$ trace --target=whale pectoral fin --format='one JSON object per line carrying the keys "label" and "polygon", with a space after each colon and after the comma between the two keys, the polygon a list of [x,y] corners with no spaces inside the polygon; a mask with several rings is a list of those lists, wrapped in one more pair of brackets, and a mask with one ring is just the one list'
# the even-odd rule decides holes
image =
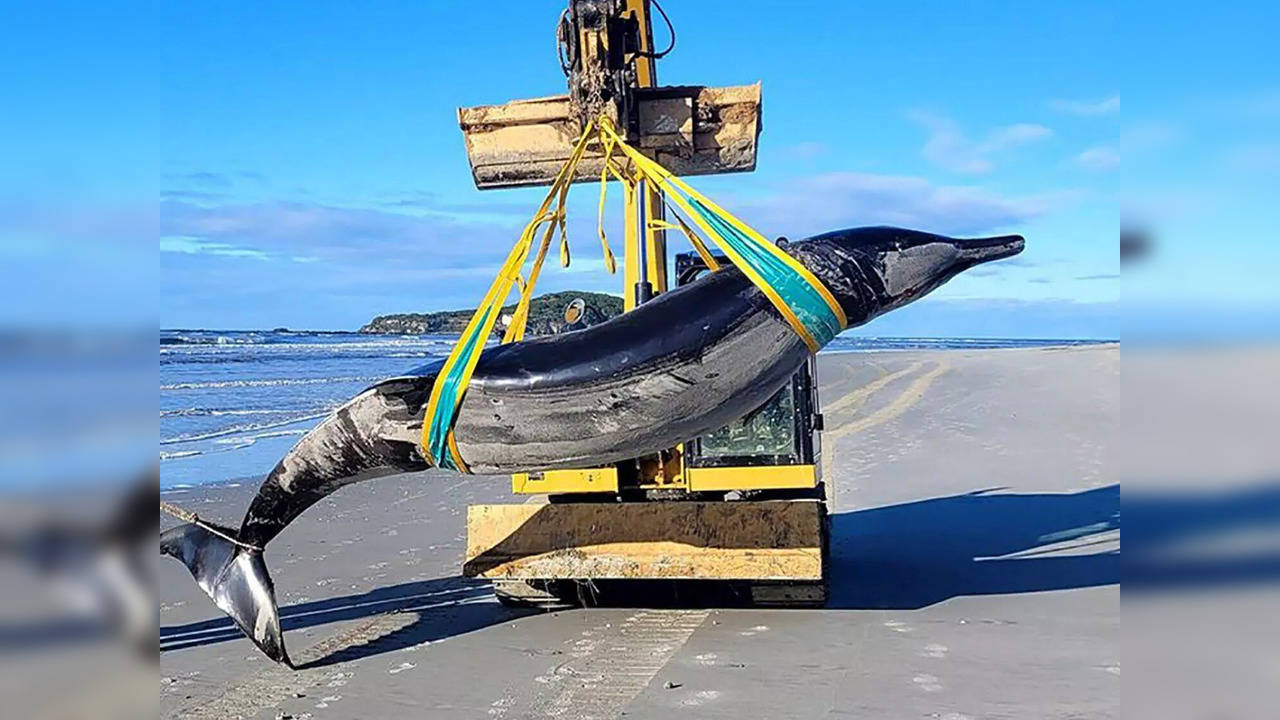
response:
{"label": "whale pectoral fin", "polygon": [[219,608],[230,617],[243,633],[269,657],[292,668],[292,663],[285,648],[273,584],[260,551],[246,549],[202,527],[192,524],[185,524],[166,531],[161,535],[161,552],[179,559],[190,571],[197,583]]}

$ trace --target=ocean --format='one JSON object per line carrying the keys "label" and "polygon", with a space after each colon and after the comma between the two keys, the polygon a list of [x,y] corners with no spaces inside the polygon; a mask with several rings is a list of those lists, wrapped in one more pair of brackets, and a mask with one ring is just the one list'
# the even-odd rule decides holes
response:
{"label": "ocean", "polygon": [[[160,332],[160,487],[172,492],[207,483],[257,482],[299,438],[328,413],[376,380],[400,374],[448,354],[456,335],[373,335],[334,332],[166,330]],[[822,352],[874,352],[898,350],[1011,348],[1087,344],[1098,341],[947,338],[885,338],[840,336]]]}

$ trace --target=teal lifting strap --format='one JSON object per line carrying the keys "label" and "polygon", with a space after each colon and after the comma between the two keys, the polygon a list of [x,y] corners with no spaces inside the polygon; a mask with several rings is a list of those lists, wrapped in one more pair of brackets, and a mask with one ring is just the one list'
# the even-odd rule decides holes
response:
{"label": "teal lifting strap", "polygon": [[714,230],[719,237],[734,248],[737,252],[785,302],[819,345],[825,345],[843,330],[842,322],[814,286],[799,275],[788,265],[772,254],[765,251],[736,228],[730,225],[700,202],[694,198],[692,205]]}

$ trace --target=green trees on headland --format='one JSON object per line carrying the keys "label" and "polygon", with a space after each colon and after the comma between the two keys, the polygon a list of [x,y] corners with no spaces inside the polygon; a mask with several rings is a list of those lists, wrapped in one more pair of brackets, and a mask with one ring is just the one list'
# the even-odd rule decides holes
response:
{"label": "green trees on headland", "polygon": [[[531,301],[527,333],[529,336],[548,334],[559,331],[564,325],[564,312],[567,305],[575,298],[580,298],[606,318],[614,317],[622,312],[623,302],[621,297],[599,293],[580,291],[563,291],[537,296]],[[475,310],[469,309],[423,313],[409,313],[382,315],[375,318],[360,329],[360,333],[398,334],[461,333]],[[514,303],[503,308],[504,314],[514,312]],[[495,327],[495,334],[500,335],[503,328],[500,321]]]}

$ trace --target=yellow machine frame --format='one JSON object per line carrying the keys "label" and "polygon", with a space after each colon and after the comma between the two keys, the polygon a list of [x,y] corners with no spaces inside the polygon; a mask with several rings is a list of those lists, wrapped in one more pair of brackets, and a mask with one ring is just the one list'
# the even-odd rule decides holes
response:
{"label": "yellow machine frame", "polygon": [[[784,489],[804,489],[816,487],[820,479],[819,466],[811,464],[797,465],[683,468],[680,474],[670,478],[668,482],[640,485],[640,489],[682,489],[691,492]],[[615,494],[619,491],[618,472],[614,467],[583,469],[553,470],[536,473],[518,473],[512,475],[512,492],[523,495],[608,493]]]}
{"label": "yellow machine frame", "polygon": [[[667,292],[668,287],[666,232],[661,226],[665,216],[662,194],[645,183],[624,182],[624,238],[623,287],[624,313],[634,310],[643,294]],[[732,490],[791,489],[816,487],[821,477],[814,465],[760,466],[724,468],[684,468],[682,447],[671,452],[675,460],[642,462],[640,487],[682,489],[690,492]],[[513,492],[519,494],[569,494],[618,492],[617,470],[612,467],[546,471],[533,477],[523,473],[512,475]],[[626,11],[634,13],[641,29],[641,50],[652,50],[653,40],[648,0],[626,0]],[[638,86],[644,88],[657,87],[656,60],[644,56],[636,58]]]}
{"label": "yellow machine frame", "polygon": [[[471,507],[468,514],[468,546],[463,574],[492,578],[507,583],[539,582],[543,579],[675,578],[791,582],[776,600],[784,604],[819,604],[826,595],[818,584],[824,577],[825,503],[810,496],[804,500],[729,502],[577,502],[482,505]],[[706,492],[815,489],[822,479],[817,465],[717,467],[686,467],[683,445],[639,460],[638,484],[628,484],[628,489]],[[632,310],[651,295],[668,290],[667,254],[662,195],[644,183],[624,179],[624,313]],[[618,495],[623,489],[617,467],[599,467],[512,474],[512,493],[530,496]],[[648,0],[626,0],[626,11],[639,21],[642,51],[653,47]],[[636,57],[638,87],[657,87],[656,63],[651,57]],[[606,50],[607,37],[581,38],[594,54]],[[690,536],[691,524],[703,535]]]}

